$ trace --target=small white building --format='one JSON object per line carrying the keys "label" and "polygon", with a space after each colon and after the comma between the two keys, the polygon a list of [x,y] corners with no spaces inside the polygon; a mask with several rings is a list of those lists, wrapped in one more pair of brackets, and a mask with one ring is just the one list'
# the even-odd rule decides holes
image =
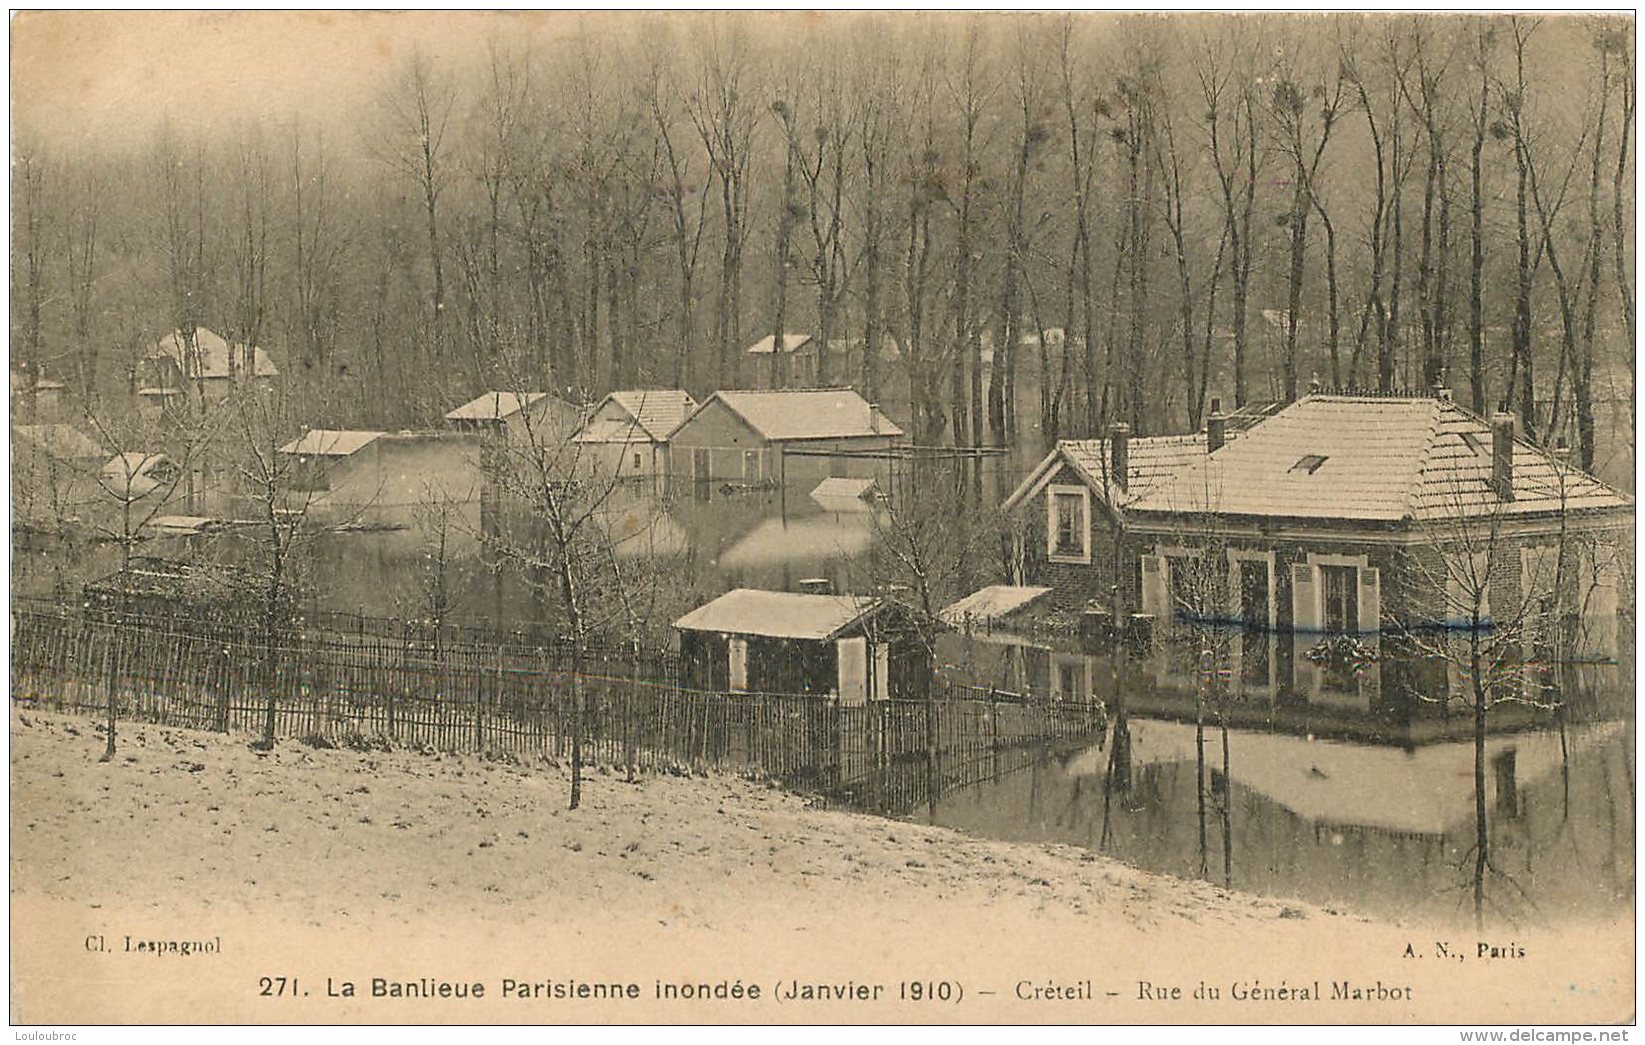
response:
{"label": "small white building", "polygon": [[670,472],[669,439],[673,432],[698,406],[687,392],[680,390],[626,390],[611,393],[599,403],[573,440],[590,469],[602,475],[647,482],[661,494]]}

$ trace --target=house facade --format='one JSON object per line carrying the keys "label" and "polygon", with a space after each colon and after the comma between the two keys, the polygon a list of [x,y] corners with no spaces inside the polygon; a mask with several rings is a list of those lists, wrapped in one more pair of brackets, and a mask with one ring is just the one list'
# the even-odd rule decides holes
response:
{"label": "house facade", "polygon": [[1488,422],[1462,409],[1443,391],[1432,397],[1310,395],[1233,435],[1215,414],[1199,436],[1131,439],[1122,427],[1108,439],[1062,442],[1005,502],[1015,523],[1018,582],[1049,585],[1067,607],[1140,614],[1155,682],[1189,690],[1213,676],[1239,692],[1367,711],[1407,707],[1414,701],[1469,696],[1468,641],[1477,634],[1501,681],[1554,658],[1593,665],[1619,655],[1618,610],[1632,605],[1621,589],[1630,575],[1633,499],[1514,435],[1511,417]]}
{"label": "house facade", "polygon": [[136,377],[138,397],[145,415],[158,418],[170,407],[190,397],[201,397],[210,404],[221,403],[236,388],[249,386],[267,389],[279,375],[279,370],[262,347],[231,344],[220,335],[205,327],[197,327],[191,332],[178,330],[165,335],[141,361]]}
{"label": "house facade", "polygon": [[783,488],[806,492],[828,477],[885,479],[889,465],[887,452],[903,439],[903,430],[851,389],[806,389],[783,391],[720,391],[701,404],[673,433],[670,439],[671,468],[676,490],[689,489],[697,500],[709,500],[726,488]]}
{"label": "house facade", "polygon": [[648,486],[657,494],[665,493],[670,472],[669,443],[672,433],[698,406],[689,394],[680,390],[625,390],[611,393],[597,405],[573,438],[581,465],[592,473]]}

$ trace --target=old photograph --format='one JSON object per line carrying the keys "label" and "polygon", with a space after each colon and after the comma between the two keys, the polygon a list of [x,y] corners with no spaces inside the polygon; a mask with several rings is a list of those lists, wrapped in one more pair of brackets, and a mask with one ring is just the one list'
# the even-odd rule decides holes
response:
{"label": "old photograph", "polygon": [[22,12],[10,18],[9,1022],[18,1027],[157,1024],[1156,1024],[1629,1026],[1636,1018],[1635,346],[1636,24],[1631,13]]}

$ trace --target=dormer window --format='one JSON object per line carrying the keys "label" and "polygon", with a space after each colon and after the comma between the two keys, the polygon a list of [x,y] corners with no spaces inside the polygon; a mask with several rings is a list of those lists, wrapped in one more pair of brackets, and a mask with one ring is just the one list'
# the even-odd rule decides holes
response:
{"label": "dormer window", "polygon": [[1306,474],[1314,474],[1329,458],[1324,455],[1309,454],[1302,457],[1288,470],[1292,472],[1300,472]]}

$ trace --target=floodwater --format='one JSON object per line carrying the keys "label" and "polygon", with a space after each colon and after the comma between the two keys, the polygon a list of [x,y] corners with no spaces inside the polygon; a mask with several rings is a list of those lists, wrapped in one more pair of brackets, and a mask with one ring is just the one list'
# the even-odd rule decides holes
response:
{"label": "floodwater", "polygon": [[[1474,752],[1471,738],[1406,747],[1230,728],[1225,779],[1221,732],[1209,724],[1205,731],[1205,828],[1201,842],[1197,747],[1194,723],[1132,717],[1093,743],[1048,752],[1027,767],[940,797],[934,817],[923,807],[919,819],[994,839],[1082,845],[1151,872],[1204,879],[1233,888],[1396,920],[1446,923],[1472,921],[1475,841]],[[1545,925],[1578,916],[1627,914],[1634,901],[1634,739],[1631,719],[1587,722],[1551,728],[1488,736],[1485,759],[1490,872],[1486,880],[1486,914],[1493,925]],[[1129,733],[1129,765],[1114,759],[1116,729]]]}

